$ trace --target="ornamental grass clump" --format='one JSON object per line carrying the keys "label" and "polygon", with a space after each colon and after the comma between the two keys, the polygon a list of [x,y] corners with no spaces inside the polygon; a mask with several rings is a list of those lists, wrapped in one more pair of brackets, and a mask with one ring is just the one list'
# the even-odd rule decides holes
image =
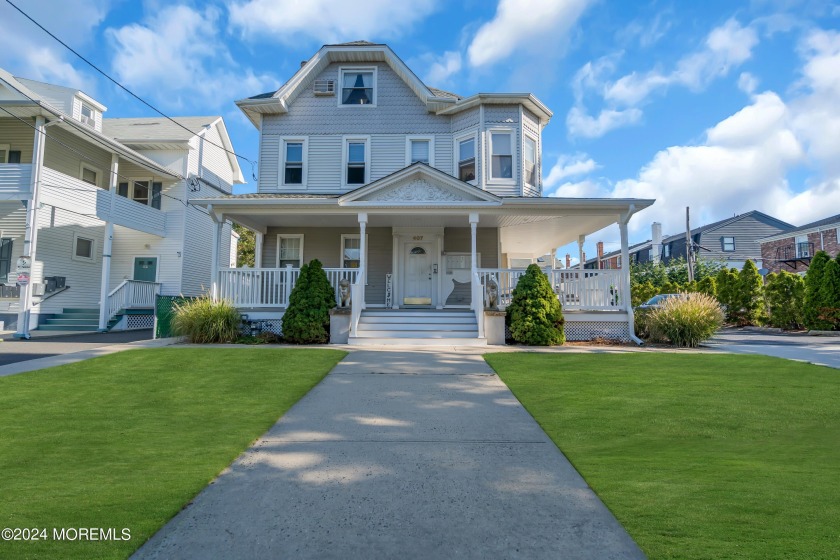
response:
{"label": "ornamental grass clump", "polygon": [[722,310],[716,299],[702,293],[692,293],[677,297],[670,298],[663,302],[661,306],[648,314],[647,325],[650,330],[651,339],[659,341],[666,341],[677,347],[697,347],[702,342],[710,338],[722,326],[724,319]]}
{"label": "ornamental grass clump", "polygon": [[529,345],[542,346],[561,345],[566,341],[563,326],[564,320],[560,303],[546,276],[537,265],[531,264],[520,278],[512,294],[511,304],[507,308],[507,318],[511,335],[516,342]]}
{"label": "ornamental grass clump", "polygon": [[229,302],[225,300],[214,302],[207,294],[197,298],[191,299],[181,303],[173,303],[174,311],[172,325],[173,333],[177,336],[184,336],[190,343],[227,343],[232,342],[238,338],[241,324],[241,316],[237,309]]}

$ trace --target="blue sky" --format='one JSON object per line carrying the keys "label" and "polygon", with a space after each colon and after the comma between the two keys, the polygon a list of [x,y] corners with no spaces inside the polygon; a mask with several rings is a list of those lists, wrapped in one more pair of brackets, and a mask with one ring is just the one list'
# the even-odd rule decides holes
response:
{"label": "blue sky", "polygon": [[[631,241],[648,239],[651,221],[662,221],[666,234],[680,231],[685,206],[690,206],[697,225],[756,208],[797,225],[840,211],[840,2],[812,0],[688,1],[500,0],[496,1],[390,0],[217,0],[213,1],[29,0],[19,3],[29,14],[137,93],[171,115],[223,114],[237,152],[256,160],[259,134],[232,103],[236,99],[275,89],[323,44],[360,39],[387,43],[427,84],[467,95],[478,92],[531,91],[553,110],[554,116],[544,132],[543,172],[546,195],[654,197],[658,202],[631,222]],[[107,117],[152,116],[147,108],[125,95],[2,2],[0,6],[0,65],[20,76],[82,88],[109,107]],[[612,227],[589,238],[588,254],[598,239],[617,249],[618,232]],[[253,181],[241,191],[254,190]]]}

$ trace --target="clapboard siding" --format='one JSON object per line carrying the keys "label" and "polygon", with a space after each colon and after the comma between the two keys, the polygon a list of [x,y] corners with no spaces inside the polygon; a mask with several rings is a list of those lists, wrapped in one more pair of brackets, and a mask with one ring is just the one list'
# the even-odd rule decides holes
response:
{"label": "clapboard siding", "polygon": [[[105,222],[55,207],[46,206],[38,214],[38,244],[33,265],[32,282],[42,282],[45,276],[64,276],[69,289],[54,296],[35,307],[35,313],[59,313],[64,308],[98,308],[100,293],[102,250],[104,238]],[[92,263],[73,259],[74,234],[95,240]]]}
{"label": "clapboard siding", "polygon": [[16,259],[22,255],[26,223],[26,209],[21,202],[15,201],[0,202],[0,238],[8,238],[13,240],[10,271],[14,270]]}
{"label": "clapboard siding", "polygon": [[342,138],[338,136],[311,136],[308,142],[308,161],[309,169],[307,170],[309,190],[320,192],[336,191],[341,190],[342,176]]}
{"label": "clapboard siding", "polygon": [[[45,144],[44,161],[44,166],[77,179],[81,177],[81,162],[87,163],[101,171],[98,177],[98,186],[105,189],[108,185],[108,178],[111,160],[111,154],[107,151],[87,142],[80,142],[77,137],[57,127],[50,127],[48,136]],[[146,177],[152,174],[146,171]],[[72,150],[66,146],[71,146]]]}
{"label": "clapboard siding", "polygon": [[201,149],[201,167],[199,175],[212,183],[225,193],[231,193],[231,188],[234,179],[233,173],[227,152],[218,146],[223,146],[223,142],[217,126],[212,126],[204,133],[205,140]]}
{"label": "clapboard siding", "polygon": [[434,137],[434,145],[435,149],[434,160],[434,167],[448,174],[453,174],[453,145],[451,135],[439,134]]}
{"label": "clapboard siding", "polygon": [[[279,136],[264,136],[261,137],[259,168],[258,187],[260,192],[276,192],[280,187],[279,165],[280,157],[280,148],[281,142]],[[310,182],[312,169],[310,167]]]}
{"label": "clapboard siding", "polygon": [[[479,268],[496,268],[499,266],[498,261],[499,249],[498,232],[498,228],[485,228],[477,227],[476,243],[477,251],[480,255],[481,259],[478,263]],[[449,253],[469,253],[471,250],[471,228],[445,228],[444,233],[444,252]]]}
{"label": "clapboard siding", "polygon": [[34,136],[34,130],[25,124],[15,119],[9,118],[0,118],[0,144],[9,144],[10,150],[21,151],[21,164],[32,163]]}
{"label": "clapboard siding", "polygon": [[[759,216],[747,216],[716,229],[701,233],[699,244],[709,251],[703,251],[703,258],[718,258],[730,261],[741,261],[761,259],[759,239],[778,234],[785,230],[763,219]],[[722,237],[735,237],[735,252],[723,252]]]}
{"label": "clapboard siding", "polygon": [[399,135],[374,135],[371,139],[371,163],[370,180],[374,181],[390,174],[406,166],[406,141],[405,136]]}
{"label": "clapboard siding", "polygon": [[[341,234],[359,234],[359,228],[302,228],[270,227],[265,237],[263,247],[263,266],[267,268],[277,267],[277,236],[282,234],[293,235],[303,234],[303,261],[308,262],[317,258],[325,268],[341,268]],[[368,279],[366,291],[366,301],[370,304],[384,304],[385,290],[385,275],[391,273],[393,240],[391,228],[385,227],[367,228],[368,253]]]}

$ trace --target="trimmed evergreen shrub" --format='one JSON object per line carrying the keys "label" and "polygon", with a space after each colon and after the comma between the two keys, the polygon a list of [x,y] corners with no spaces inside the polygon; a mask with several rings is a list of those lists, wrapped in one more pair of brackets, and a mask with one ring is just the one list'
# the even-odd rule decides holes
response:
{"label": "trimmed evergreen shrub", "polygon": [[649,281],[642,283],[638,283],[631,286],[631,296],[632,306],[636,307],[646,302],[659,293],[659,289]]}
{"label": "trimmed evergreen shrub", "polygon": [[806,328],[817,330],[825,330],[831,328],[830,324],[820,319],[820,310],[823,306],[821,289],[823,282],[824,272],[830,258],[828,254],[824,251],[817,251],[811,261],[805,277],[804,320]]}
{"label": "trimmed evergreen shrub", "polygon": [[734,321],[740,309],[738,299],[739,291],[738,286],[739,282],[738,271],[733,268],[721,270],[716,277],[717,299],[724,309],[726,319],[730,321]]}
{"label": "trimmed evergreen shrub", "polygon": [[697,291],[705,294],[716,299],[717,295],[717,285],[716,280],[713,276],[708,276],[697,282]]}
{"label": "trimmed evergreen shrub", "polygon": [[646,323],[652,340],[669,342],[677,347],[697,347],[700,343],[709,338],[722,326],[724,317],[720,305],[716,299],[705,294],[691,293],[678,297],[668,298],[660,307],[651,311],[646,318]]}
{"label": "trimmed evergreen shrub", "polygon": [[173,334],[186,337],[190,343],[227,343],[232,342],[238,338],[241,325],[241,317],[239,312],[230,302],[223,300],[214,303],[208,294],[200,297],[173,303],[174,312],[171,324]]}
{"label": "trimmed evergreen shrub", "polygon": [[285,340],[292,343],[301,344],[324,343],[329,342],[329,310],[335,306],[335,293],[319,261],[316,259],[302,266],[298,279],[290,294],[288,307],[282,318],[282,333]]}
{"label": "trimmed evergreen shrub", "polygon": [[764,291],[764,281],[753,261],[747,260],[738,277],[738,285],[739,323],[745,325],[749,324],[754,325],[760,324],[765,316]]}
{"label": "trimmed evergreen shrub", "polygon": [[560,303],[546,276],[537,265],[531,264],[520,278],[512,294],[511,304],[507,308],[507,317],[511,334],[514,340],[523,344],[539,346],[559,345],[565,343],[564,320]]}
{"label": "trimmed evergreen shrub", "polygon": [[824,271],[822,284],[820,290],[820,302],[822,306],[819,310],[819,320],[827,325],[832,330],[840,330],[840,260],[830,260],[825,267]]}
{"label": "trimmed evergreen shrub", "polygon": [[803,324],[803,305],[805,289],[804,280],[801,276],[784,271],[768,274],[765,292],[769,315],[769,321],[772,326],[784,329],[793,329],[800,328]]}

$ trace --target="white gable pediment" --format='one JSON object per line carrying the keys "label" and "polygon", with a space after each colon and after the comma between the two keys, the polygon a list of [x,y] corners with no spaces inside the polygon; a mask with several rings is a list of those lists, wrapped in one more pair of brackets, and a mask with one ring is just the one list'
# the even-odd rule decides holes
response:
{"label": "white gable pediment", "polygon": [[462,182],[433,168],[416,164],[395,174],[348,193],[341,197],[340,204],[353,203],[360,204],[364,203],[396,205],[465,203],[496,203],[500,200],[494,195]]}

